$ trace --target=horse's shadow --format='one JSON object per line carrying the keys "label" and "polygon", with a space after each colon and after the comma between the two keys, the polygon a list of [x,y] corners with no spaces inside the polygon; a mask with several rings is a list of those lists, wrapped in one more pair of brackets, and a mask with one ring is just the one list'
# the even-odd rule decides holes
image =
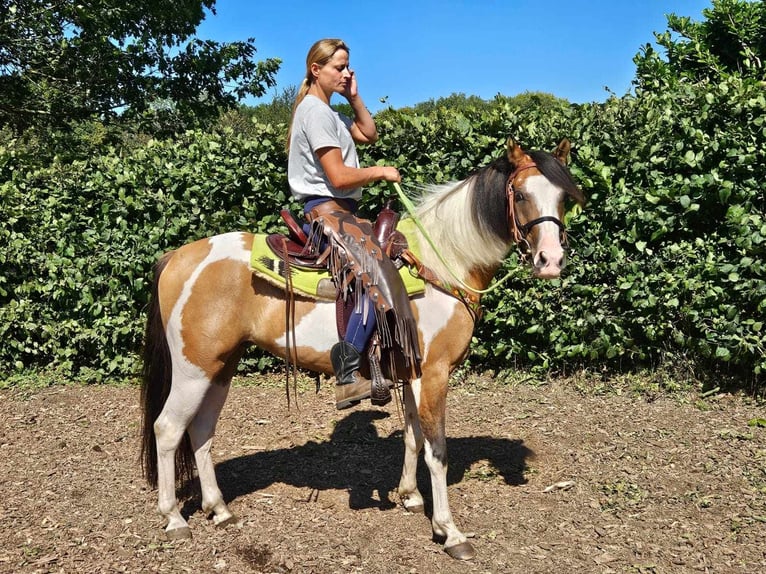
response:
{"label": "horse's shadow", "polygon": [[[379,437],[373,421],[390,416],[387,412],[357,410],[338,422],[328,442],[319,443],[312,441],[300,446],[258,452],[226,460],[217,465],[216,472],[223,496],[227,503],[241,496],[265,489],[275,483],[283,483],[297,487],[311,489],[311,493],[331,489],[346,489],[349,493],[349,505],[352,509],[375,508],[382,510],[393,508],[395,504],[389,494],[396,491],[400,478],[404,455],[403,432],[398,430],[385,437]],[[509,485],[526,484],[524,473],[527,468],[527,460],[535,455],[521,440],[478,436],[465,438],[447,438],[447,449],[449,458],[448,485],[460,482],[475,463],[486,460],[491,466],[482,466],[479,472],[480,478],[491,478],[496,472]],[[417,478],[420,489],[426,500],[426,512],[430,512],[430,484],[427,469],[421,454]],[[188,516],[200,507],[199,497],[186,500],[182,513]],[[191,488],[199,492],[196,479]],[[373,496],[377,490],[378,500]]]}

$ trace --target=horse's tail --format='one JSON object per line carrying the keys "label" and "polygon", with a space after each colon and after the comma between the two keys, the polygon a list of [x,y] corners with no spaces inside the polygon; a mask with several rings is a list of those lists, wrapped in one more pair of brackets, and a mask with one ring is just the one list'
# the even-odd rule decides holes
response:
{"label": "horse's tail", "polygon": [[[169,348],[162,319],[158,291],[159,278],[174,252],[169,252],[162,256],[155,265],[154,279],[151,291],[148,313],[143,354],[143,378],[141,392],[142,420],[141,466],[146,480],[154,489],[158,486],[158,465],[156,439],[154,425],[164,406],[170,391],[172,378],[172,365]],[[183,481],[192,478],[194,463],[193,452],[188,435],[185,433],[183,439],[176,452],[176,476]]]}

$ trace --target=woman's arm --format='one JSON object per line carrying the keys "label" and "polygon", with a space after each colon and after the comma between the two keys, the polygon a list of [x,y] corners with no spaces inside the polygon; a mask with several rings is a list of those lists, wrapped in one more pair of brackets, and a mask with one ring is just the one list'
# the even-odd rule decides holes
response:
{"label": "woman's arm", "polygon": [[363,144],[367,144],[374,143],[378,138],[377,127],[371,115],[364,104],[361,97],[358,95],[354,98],[348,100],[354,111],[354,121],[350,129],[351,135],[355,142]]}
{"label": "woman's arm", "polygon": [[337,189],[352,189],[366,185],[373,182],[382,180],[394,182],[401,182],[401,177],[396,167],[388,166],[374,166],[359,168],[350,167],[344,164],[340,148],[334,147],[325,147],[317,150],[316,154],[332,186]]}

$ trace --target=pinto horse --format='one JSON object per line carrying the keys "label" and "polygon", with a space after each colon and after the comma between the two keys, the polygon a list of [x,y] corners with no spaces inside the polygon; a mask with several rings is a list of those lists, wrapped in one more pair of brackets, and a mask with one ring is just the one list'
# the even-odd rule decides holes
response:
{"label": "pinto horse", "polygon": [[[432,530],[450,556],[460,559],[471,559],[476,552],[453,520],[448,500],[445,410],[449,375],[467,355],[476,317],[472,307],[514,243],[521,243],[537,278],[557,278],[565,263],[563,214],[566,197],[582,205],[585,200],[566,167],[570,144],[565,138],[552,154],[536,151],[525,152],[509,138],[506,154],[459,183],[427,188],[414,213],[432,242],[421,241],[421,264],[430,271],[425,293],[411,300],[421,351],[421,377],[400,384],[404,413],[405,455],[398,493],[406,510],[423,513],[424,501],[415,481],[418,455],[425,445],[424,458],[430,472],[433,504]],[[166,534],[170,539],[191,537],[190,528],[178,509],[176,479],[190,479],[195,463],[200,483],[203,511],[212,514],[214,525],[225,526],[236,520],[224,500],[216,480],[211,451],[213,435],[237,365],[246,347],[253,344],[275,355],[285,357],[289,335],[286,331],[286,293],[252,273],[249,264],[253,234],[234,232],[199,240],[163,255],[156,265],[147,327],[142,390],[143,421],[142,466],[149,484],[158,488],[159,512],[167,519]],[[335,324],[335,303],[297,296],[293,307],[295,331],[290,353],[302,369],[332,374],[329,351],[338,340]]]}

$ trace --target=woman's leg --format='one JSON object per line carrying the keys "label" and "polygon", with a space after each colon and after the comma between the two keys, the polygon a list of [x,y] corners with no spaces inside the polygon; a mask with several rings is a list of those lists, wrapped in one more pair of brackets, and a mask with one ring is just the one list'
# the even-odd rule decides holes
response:
{"label": "woman's leg", "polygon": [[[354,311],[350,316],[345,335],[344,340],[354,346],[360,354],[364,352],[368,342],[375,331],[376,327],[376,317],[375,312],[371,303],[366,305],[362,302],[362,309],[358,312]],[[362,297],[366,296],[362,293]],[[366,307],[366,314],[364,310]]]}

